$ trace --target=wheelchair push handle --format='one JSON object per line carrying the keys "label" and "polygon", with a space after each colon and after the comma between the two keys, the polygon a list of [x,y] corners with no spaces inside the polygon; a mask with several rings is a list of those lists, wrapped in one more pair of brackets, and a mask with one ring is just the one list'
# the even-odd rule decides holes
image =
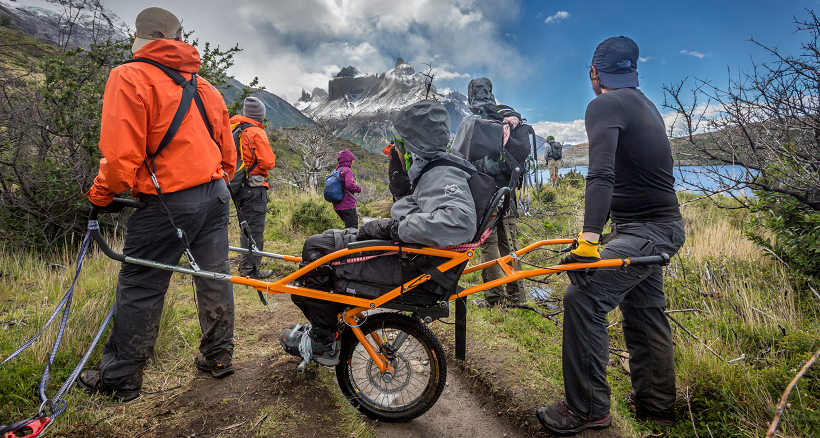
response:
{"label": "wheelchair push handle", "polygon": [[[145,202],[130,199],[114,197],[112,201],[114,203],[120,204],[125,206],[134,208],[139,209],[145,208],[146,206]],[[89,220],[96,220],[100,211],[96,205],[92,204],[91,210],[89,214]]]}
{"label": "wheelchair push handle", "polygon": [[[125,257],[123,254],[117,253],[110,248],[102,235],[96,222],[97,217],[100,210],[93,203],[89,216],[89,225],[91,236],[103,252],[104,254],[113,259],[121,262],[125,261]],[[120,198],[114,198],[112,202],[139,209],[145,208],[146,204],[144,202],[135,200]],[[92,228],[92,223],[94,224]]]}
{"label": "wheelchair push handle", "polygon": [[629,258],[629,266],[645,266],[656,265],[665,266],[670,263],[670,256],[665,252],[659,255],[651,256]]}

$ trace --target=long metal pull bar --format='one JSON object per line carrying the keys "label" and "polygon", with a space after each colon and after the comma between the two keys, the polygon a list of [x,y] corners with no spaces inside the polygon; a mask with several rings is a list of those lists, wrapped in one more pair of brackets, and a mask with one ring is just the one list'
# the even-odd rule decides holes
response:
{"label": "long metal pull bar", "polygon": [[[284,255],[274,253],[258,251],[259,250],[253,250],[253,255],[260,256],[297,263],[303,261],[300,257]],[[251,252],[245,248],[229,246],[229,251],[234,252],[245,254],[249,254]]]}

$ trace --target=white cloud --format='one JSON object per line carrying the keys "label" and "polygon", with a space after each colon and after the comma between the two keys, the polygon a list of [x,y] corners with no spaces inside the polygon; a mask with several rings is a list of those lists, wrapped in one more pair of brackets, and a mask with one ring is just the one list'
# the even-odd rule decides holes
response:
{"label": "white cloud", "polygon": [[434,68],[431,72],[435,75],[433,80],[444,80],[460,78],[471,78],[471,74],[465,73],[452,72],[442,69],[438,68]]}
{"label": "white cloud", "polygon": [[[245,84],[257,76],[266,90],[281,96],[300,97],[302,88],[310,91],[317,86],[326,89],[328,80],[343,67],[352,65],[364,73],[380,73],[392,68],[398,56],[413,64],[418,72],[424,68],[423,63],[432,63],[437,71],[435,87],[465,90],[472,72],[502,81],[518,80],[520,76],[533,73],[533,61],[522,55],[513,38],[506,37],[500,29],[507,24],[514,22],[520,14],[523,0],[496,2],[481,0],[405,0],[401,2],[388,2],[381,0],[301,0],[297,1],[233,0],[228,8],[219,0],[176,0],[172,9],[184,22],[185,30],[195,30],[201,41],[226,48],[238,43],[243,51],[235,56],[235,65],[230,71]],[[106,5],[130,25],[144,7],[143,3],[130,0],[106,0]],[[488,53],[494,56],[475,56],[482,53]]]}
{"label": "white cloud", "polygon": [[693,51],[681,50],[680,53],[683,54],[690,55],[696,57],[700,59],[711,56],[711,54],[703,54],[699,52],[695,51]]}
{"label": "white cloud", "polygon": [[578,144],[588,142],[587,137],[584,120],[580,119],[570,122],[560,122],[542,121],[532,124],[537,135],[544,137],[551,135],[558,141],[570,144]]}
{"label": "white cloud", "polygon": [[561,21],[570,17],[570,14],[566,11],[558,11],[557,13],[553,15],[546,18],[545,23],[549,24],[552,23],[556,23]]}
{"label": "white cloud", "polygon": [[649,60],[656,59],[653,57],[639,57],[639,61],[642,62],[648,62]]}

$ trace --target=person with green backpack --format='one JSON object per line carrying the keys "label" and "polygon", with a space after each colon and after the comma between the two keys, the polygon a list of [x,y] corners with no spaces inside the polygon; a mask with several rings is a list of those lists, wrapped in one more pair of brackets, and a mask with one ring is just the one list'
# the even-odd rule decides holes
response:
{"label": "person with green backpack", "polygon": [[[257,250],[263,251],[265,219],[267,208],[267,191],[270,187],[266,181],[269,170],[275,166],[276,157],[271,148],[265,127],[262,123],[265,117],[266,109],[263,103],[255,97],[249,97],[244,100],[243,114],[233,116],[230,120],[237,152],[237,170],[231,182],[231,189],[241,218],[247,222]],[[243,254],[240,260],[239,275],[262,279],[269,278],[272,274],[272,270],[258,270],[262,256],[256,256],[251,258],[249,254]],[[249,249],[249,240],[243,232],[240,236],[240,247]]]}

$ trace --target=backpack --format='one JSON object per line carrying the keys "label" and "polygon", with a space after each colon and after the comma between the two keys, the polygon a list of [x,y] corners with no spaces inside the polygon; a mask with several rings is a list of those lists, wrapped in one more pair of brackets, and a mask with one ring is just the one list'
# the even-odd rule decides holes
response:
{"label": "backpack", "polygon": [[[468,116],[459,128],[451,149],[455,155],[460,156],[471,162],[478,170],[494,178],[499,187],[509,185],[513,178],[514,169],[519,168],[517,186],[521,183],[520,178],[526,172],[530,154],[535,152],[535,133],[533,129],[520,114],[510,107],[505,105],[487,105],[481,108],[481,115]],[[510,125],[510,136],[505,144],[503,140],[505,124]],[[503,120],[509,117],[516,118],[520,122],[516,125]]]}
{"label": "backpack", "polygon": [[496,185],[494,180],[491,176],[476,170],[471,169],[467,167],[446,159],[441,159],[427,163],[414,181],[410,193],[413,193],[423,175],[430,170],[437,167],[446,166],[455,167],[471,175],[467,180],[476,209],[477,223],[481,221],[496,191]]}
{"label": "backpack", "polygon": [[332,203],[336,203],[341,202],[344,197],[344,188],[340,173],[342,169],[337,169],[326,177],[323,195],[325,200]]}
{"label": "backpack", "polygon": [[552,140],[549,143],[551,149],[548,152],[548,158],[554,160],[558,161],[562,159],[562,152],[563,146],[556,141]]}
{"label": "backpack", "polygon": [[242,134],[244,130],[252,126],[252,123],[244,122],[238,124],[232,132],[236,149],[237,165],[234,176],[230,183],[231,192],[235,195],[241,188],[245,186],[249,178],[250,174],[258,165],[258,161],[254,160],[253,164],[248,169],[245,165],[243,149],[240,143]]}

